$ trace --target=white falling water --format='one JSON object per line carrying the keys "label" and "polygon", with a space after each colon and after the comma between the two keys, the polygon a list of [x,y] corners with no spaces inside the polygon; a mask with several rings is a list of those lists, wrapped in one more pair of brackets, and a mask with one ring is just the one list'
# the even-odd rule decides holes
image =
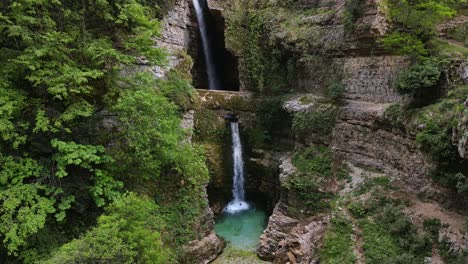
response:
{"label": "white falling water", "polygon": [[203,0],[192,0],[196,13],[200,31],[202,42],[203,49],[206,65],[208,78],[209,88],[211,90],[217,90],[219,89],[217,76],[212,54],[211,53],[212,49],[211,44],[208,37],[208,29],[206,23],[206,19],[204,15],[204,9],[205,5],[201,5]]}
{"label": "white falling water", "polygon": [[242,146],[239,131],[238,122],[231,122],[232,144],[233,167],[234,169],[233,182],[233,186],[232,190],[233,194],[233,200],[228,204],[224,210],[229,213],[234,213],[249,209],[249,204],[245,201],[244,182],[244,168],[242,150]]}

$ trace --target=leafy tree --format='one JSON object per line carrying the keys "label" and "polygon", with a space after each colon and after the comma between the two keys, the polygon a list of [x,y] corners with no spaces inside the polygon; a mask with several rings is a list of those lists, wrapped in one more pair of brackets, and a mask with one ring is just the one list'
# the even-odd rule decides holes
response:
{"label": "leafy tree", "polygon": [[164,230],[164,224],[158,213],[159,209],[157,205],[147,197],[140,197],[133,193],[129,193],[118,199],[106,209],[106,213],[98,218],[98,225],[87,233],[81,238],[64,245],[48,260],[41,262],[45,264],[72,263],[170,263],[173,256],[171,250],[164,245],[161,239],[160,230]]}
{"label": "leafy tree", "polygon": [[427,43],[432,39],[436,32],[436,25],[445,18],[453,16],[455,12],[451,5],[458,0],[386,0],[387,14],[390,20],[395,26],[394,32],[385,37],[382,41],[385,47],[398,53],[404,55],[411,55],[415,57],[427,56]]}
{"label": "leafy tree", "polygon": [[108,172],[109,168],[117,166],[102,145],[104,140],[96,130],[102,119],[103,96],[114,86],[122,66],[135,63],[135,56],[144,56],[149,62],[162,64],[165,60],[164,51],[154,47],[153,37],[158,35],[159,23],[155,17],[161,15],[157,5],[161,0],[74,1],[56,0],[8,0],[0,2],[0,113],[0,165],[1,169],[0,192],[0,237],[3,243],[0,251],[14,255],[26,247],[44,247],[48,245],[30,245],[28,239],[48,225],[67,225],[66,215],[72,211],[81,221],[99,211],[96,207],[118,198],[122,183]]}
{"label": "leafy tree", "polygon": [[435,86],[439,80],[441,75],[441,71],[438,65],[432,61],[428,61],[416,64],[401,72],[397,77],[395,81],[395,85],[398,91],[403,94],[409,94],[417,92],[422,90],[431,88]]}

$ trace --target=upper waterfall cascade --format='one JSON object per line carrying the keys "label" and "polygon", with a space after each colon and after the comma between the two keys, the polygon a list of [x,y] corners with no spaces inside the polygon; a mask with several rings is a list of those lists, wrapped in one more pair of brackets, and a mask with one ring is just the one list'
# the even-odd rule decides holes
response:
{"label": "upper waterfall cascade", "polygon": [[210,90],[219,90],[219,81],[217,76],[216,69],[214,62],[214,58],[212,53],[213,49],[211,46],[205,14],[206,0],[192,0],[196,13],[198,23],[202,42],[203,50],[208,78],[208,84]]}
{"label": "upper waterfall cascade", "polygon": [[239,130],[238,122],[231,122],[232,144],[233,168],[233,186],[232,190],[233,196],[233,200],[228,204],[224,210],[229,213],[234,213],[242,211],[249,209],[249,204],[245,201],[244,180],[244,165],[243,160],[242,147]]}

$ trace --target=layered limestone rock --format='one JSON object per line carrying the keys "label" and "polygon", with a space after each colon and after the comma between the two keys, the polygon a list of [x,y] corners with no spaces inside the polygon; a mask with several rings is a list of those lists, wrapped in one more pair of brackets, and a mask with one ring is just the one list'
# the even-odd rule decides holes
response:
{"label": "layered limestone rock", "polygon": [[279,248],[275,255],[274,263],[280,264],[289,262],[292,263],[314,263],[313,260],[317,260],[317,251],[322,245],[322,239],[329,226],[330,216],[328,215],[322,215],[308,219],[297,225],[292,229],[286,239],[279,242]]}
{"label": "layered limestone rock", "polygon": [[274,260],[280,248],[280,243],[285,240],[288,236],[291,230],[298,224],[299,220],[288,216],[286,211],[285,204],[280,201],[276,206],[272,214],[269,219],[268,225],[266,229],[263,233],[260,238],[260,245],[257,251],[258,256],[263,259],[268,260]]}
{"label": "layered limestone rock", "polygon": [[400,102],[404,99],[392,86],[392,82],[400,71],[408,65],[407,61],[404,57],[396,56],[378,56],[374,57],[356,57],[343,59],[344,75],[343,82],[346,88],[346,92],[345,94],[347,99],[379,103],[393,103]]}
{"label": "layered limestone rock", "polygon": [[291,162],[290,154],[284,154],[280,159],[280,180],[282,188],[281,193],[281,198],[275,207],[272,214],[269,219],[268,225],[266,229],[260,237],[260,244],[257,253],[260,258],[267,260],[273,261],[273,263],[309,263],[316,258],[317,249],[321,247],[323,237],[328,227],[330,216],[325,214],[304,218],[297,215],[292,216],[290,211],[294,210],[289,204],[288,191],[285,187],[290,177],[293,177],[297,170]]}
{"label": "layered limestone rock", "polygon": [[191,13],[190,8],[189,1],[185,0],[177,0],[167,14],[162,23],[162,29],[161,36],[156,41],[156,46],[163,48],[169,52],[168,61],[167,65],[162,67],[158,66],[153,66],[149,69],[154,73],[156,77],[160,78],[164,77],[167,72],[177,66],[183,60],[179,55],[180,52],[186,52],[189,47],[190,41],[190,26],[192,25],[192,21],[190,18]]}
{"label": "layered limestone rock", "polygon": [[342,113],[335,127],[333,134],[332,147],[334,151],[342,156],[354,165],[370,168],[384,172],[406,183],[404,186],[408,191],[420,193],[427,191],[432,185],[431,181],[427,176],[432,168],[432,166],[416,146],[412,137],[403,133],[397,129],[388,129],[381,126],[379,121],[383,116],[385,110],[388,104],[379,104],[364,102],[349,101],[347,105],[342,109]]}

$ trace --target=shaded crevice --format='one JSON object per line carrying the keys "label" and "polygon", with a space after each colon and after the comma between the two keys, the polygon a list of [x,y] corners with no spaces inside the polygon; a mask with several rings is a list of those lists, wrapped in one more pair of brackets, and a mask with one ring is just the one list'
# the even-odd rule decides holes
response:
{"label": "shaded crevice", "polygon": [[[239,82],[238,59],[230,52],[225,48],[225,36],[226,22],[220,11],[215,10],[205,11],[205,17],[207,21],[207,25],[209,34],[209,40],[211,43],[214,50],[212,52],[214,59],[214,63],[217,70],[218,79],[220,80],[220,86],[222,90],[239,91],[240,82]],[[194,64],[192,71],[193,84],[196,89],[208,89],[208,80],[202,44],[195,11],[192,4],[191,6],[191,22],[193,28],[190,29],[190,40],[188,53],[193,58]],[[206,6],[206,2],[201,3]],[[207,7],[205,10],[209,10]]]}

